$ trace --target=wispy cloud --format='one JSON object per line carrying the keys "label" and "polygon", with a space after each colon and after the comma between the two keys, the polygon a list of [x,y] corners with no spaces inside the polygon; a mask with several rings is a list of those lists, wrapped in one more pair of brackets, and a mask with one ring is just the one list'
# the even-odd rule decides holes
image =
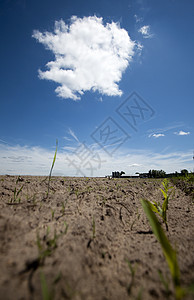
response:
{"label": "wispy cloud", "polygon": [[8,144],[7,143],[7,142],[1,139],[0,138],[0,143]]}
{"label": "wispy cloud", "polygon": [[65,140],[69,142],[77,141],[75,142],[79,143],[79,139],[78,138],[74,132],[70,127],[67,132],[67,135],[63,137],[64,139]]}
{"label": "wispy cloud", "polygon": [[69,128],[68,132],[70,136],[72,136],[79,144],[79,140],[73,130]]}
{"label": "wispy cloud", "polygon": [[136,13],[134,16],[136,23],[142,22],[143,20],[143,18],[138,16]]}
{"label": "wispy cloud", "polygon": [[[58,148],[57,158],[53,172],[54,175],[75,176],[91,176],[91,167],[93,167],[93,176],[105,176],[116,170],[123,170],[127,174],[135,174],[135,172],[146,172],[152,169],[162,169],[168,172],[180,171],[182,169],[192,170],[193,166],[192,155],[192,149],[184,152],[174,152],[158,153],[148,150],[140,150],[136,149],[119,151],[112,157],[106,154],[104,150],[98,148],[92,145],[87,147],[89,153],[87,157],[86,147],[84,150],[84,157],[80,152],[81,148],[77,146],[73,147]],[[12,175],[16,174],[25,175],[48,175],[49,173],[55,149],[51,150],[35,147],[10,146],[0,143],[0,174],[8,174]],[[79,173],[79,168],[82,173]]]}
{"label": "wispy cloud", "polygon": [[149,137],[152,137],[157,138],[165,136],[164,134],[160,133],[156,134],[155,132],[154,134],[150,134]]}
{"label": "wispy cloud", "polygon": [[129,166],[129,167],[134,168],[141,167],[143,165],[138,163],[134,163],[130,165]]}
{"label": "wispy cloud", "polygon": [[176,129],[184,126],[184,123],[182,122],[181,122],[171,125],[159,128],[156,128],[148,130],[147,132],[151,134],[152,132],[152,134],[156,132],[158,133],[162,133],[170,131],[173,129]]}
{"label": "wispy cloud", "polygon": [[143,38],[147,38],[145,39],[150,38],[151,38],[155,35],[152,33],[151,32],[150,25],[145,25],[143,26],[137,31],[143,35]]}
{"label": "wispy cloud", "polygon": [[174,134],[181,136],[190,135],[190,132],[185,132],[181,130],[178,132],[174,132]]}
{"label": "wispy cloud", "polygon": [[131,40],[126,30],[121,28],[119,24],[114,22],[103,25],[103,19],[95,16],[80,18],[73,16],[68,26],[63,20],[55,22],[54,32],[46,32],[42,33],[38,30],[34,31],[32,36],[39,42],[43,44],[46,48],[52,51],[56,59],[46,64],[47,70],[43,71],[39,70],[39,78],[44,79],[51,80],[59,84],[55,91],[59,97],[77,100],[87,91],[92,90],[110,96],[119,96],[123,94],[118,85],[122,77],[122,74],[133,59],[135,52],[136,42]]}

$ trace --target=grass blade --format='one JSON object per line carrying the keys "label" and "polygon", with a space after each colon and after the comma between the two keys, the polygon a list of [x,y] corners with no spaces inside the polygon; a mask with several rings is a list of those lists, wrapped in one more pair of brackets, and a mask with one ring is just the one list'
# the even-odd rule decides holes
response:
{"label": "grass blade", "polygon": [[40,276],[41,284],[42,292],[43,300],[52,300],[53,298],[53,297],[48,288],[48,287],[45,277],[44,273],[41,271]]}
{"label": "grass blade", "polygon": [[151,207],[149,201],[145,200],[141,200],[142,205],[153,231],[161,246],[165,257],[169,267],[173,281],[175,289],[178,292],[180,289],[180,272],[178,264],[176,255],[176,251],[173,249],[164,232],[157,219],[157,218],[153,212]]}
{"label": "grass blade", "polygon": [[50,172],[49,177],[51,177],[52,171],[56,160],[57,150],[58,144],[58,140],[56,140],[56,148],[53,160]]}
{"label": "grass blade", "polygon": [[50,183],[52,172],[56,159],[58,144],[58,140],[56,140],[56,148],[53,160],[50,172],[49,177],[48,185],[47,198],[49,194],[50,184]]}

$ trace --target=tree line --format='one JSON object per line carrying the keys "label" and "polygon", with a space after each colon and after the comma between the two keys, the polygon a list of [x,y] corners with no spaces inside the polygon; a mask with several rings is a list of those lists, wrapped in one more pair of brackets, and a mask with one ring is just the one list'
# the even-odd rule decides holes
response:
{"label": "tree line", "polygon": [[189,173],[187,169],[182,169],[180,173],[176,171],[176,172],[168,174],[166,174],[166,172],[162,170],[149,170],[148,174],[148,178],[159,178],[174,177],[183,176],[187,176]]}

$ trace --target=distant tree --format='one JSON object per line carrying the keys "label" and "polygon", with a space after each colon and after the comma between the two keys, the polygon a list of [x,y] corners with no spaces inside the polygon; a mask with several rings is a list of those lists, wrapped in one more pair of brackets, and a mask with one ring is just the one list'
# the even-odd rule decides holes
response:
{"label": "distant tree", "polygon": [[166,177],[166,172],[162,170],[149,170],[148,175],[149,178],[162,178]]}
{"label": "distant tree", "polygon": [[118,172],[120,171],[114,171],[116,172],[112,172],[112,178],[119,178],[124,174],[126,173],[124,171]]}
{"label": "distant tree", "polygon": [[160,170],[159,173],[159,177],[161,178],[165,178],[166,176],[166,172],[162,170]]}
{"label": "distant tree", "polygon": [[187,169],[183,169],[182,171],[181,169],[181,175],[183,176],[187,176],[189,172],[188,171]]}

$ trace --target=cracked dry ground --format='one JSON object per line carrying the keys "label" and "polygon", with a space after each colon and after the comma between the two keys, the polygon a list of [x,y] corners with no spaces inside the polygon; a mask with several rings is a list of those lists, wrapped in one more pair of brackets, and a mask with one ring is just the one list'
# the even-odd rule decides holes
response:
{"label": "cracked dry ground", "polygon": [[[166,291],[158,273],[159,269],[168,282],[170,291],[168,299],[173,299],[173,288],[169,271],[159,243],[152,232],[140,202],[141,197],[150,200],[162,201],[161,184],[162,180],[146,179],[123,179],[88,178],[52,177],[49,194],[46,198],[48,178],[27,176],[20,177],[12,176],[0,176],[0,284],[0,299],[68,299],[83,300],[154,299],[167,299]],[[191,284],[194,280],[194,207],[191,197],[185,195],[183,191],[175,187],[173,195],[170,200],[167,219],[169,228],[167,235],[172,245],[177,250],[179,266],[181,271],[181,282],[183,286]],[[49,298],[43,298],[42,287],[45,278],[46,287],[49,291]],[[133,281],[128,261],[135,271],[135,276]],[[191,295],[184,299],[192,299]],[[15,189],[15,202],[13,202]]]}

